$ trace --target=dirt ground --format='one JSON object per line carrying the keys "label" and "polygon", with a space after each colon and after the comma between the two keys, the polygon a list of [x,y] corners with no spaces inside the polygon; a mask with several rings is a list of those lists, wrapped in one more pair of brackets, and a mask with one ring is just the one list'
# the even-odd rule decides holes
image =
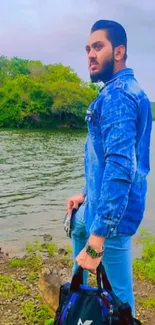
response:
{"label": "dirt ground", "polygon": [[[28,290],[28,292],[21,292],[21,294],[17,296],[7,295],[5,298],[0,289],[0,325],[26,325],[41,324],[37,319],[33,321],[27,319],[21,311],[23,305],[28,302],[32,302],[35,307],[35,309],[39,308],[40,300],[39,296],[38,281],[39,279],[37,278],[32,281],[29,280],[25,277],[29,270],[22,268],[12,268],[8,267],[8,260],[1,257],[0,260],[0,276],[11,276]],[[142,281],[135,278],[134,281],[134,287],[136,302],[136,317],[141,321],[143,325],[155,325],[155,305],[151,306],[150,307],[151,303],[147,306],[142,302],[151,301],[155,302],[155,287],[148,281]],[[51,265],[52,261],[52,256],[46,263]]]}

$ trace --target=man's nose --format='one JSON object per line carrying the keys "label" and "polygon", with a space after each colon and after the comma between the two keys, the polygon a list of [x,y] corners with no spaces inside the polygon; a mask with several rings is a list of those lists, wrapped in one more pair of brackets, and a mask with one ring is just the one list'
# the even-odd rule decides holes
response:
{"label": "man's nose", "polygon": [[96,51],[92,48],[89,53],[88,56],[89,59],[96,58]]}

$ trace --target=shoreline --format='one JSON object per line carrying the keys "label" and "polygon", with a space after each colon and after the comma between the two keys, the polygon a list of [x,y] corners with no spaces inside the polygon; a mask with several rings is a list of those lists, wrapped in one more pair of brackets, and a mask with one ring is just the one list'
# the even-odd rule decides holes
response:
{"label": "shoreline", "polygon": [[[54,275],[57,275],[58,281],[61,274],[66,274],[62,281],[64,283],[71,280],[71,269],[72,265],[71,248],[69,245],[60,249],[59,250],[50,238],[46,239],[43,243],[37,242],[27,245],[25,255],[21,258],[11,258],[3,253],[1,250],[0,255],[0,325],[14,325],[18,324],[23,325],[32,325],[36,324],[41,325],[53,325],[54,312],[58,301],[59,285],[59,281],[48,283],[48,279],[52,278],[52,270]],[[149,325],[155,323],[155,285],[150,281],[144,278],[140,278],[135,271],[134,276],[134,290],[136,301],[136,317],[142,321],[142,325]],[[90,275],[90,284],[94,286],[94,279],[92,275]]]}
{"label": "shoreline", "polygon": [[[80,127],[67,127],[62,125],[61,127],[44,128],[30,127],[32,128],[20,127],[16,127],[12,128],[6,127],[1,127],[0,125],[0,131],[8,131],[13,132],[11,131],[16,131],[23,132],[21,131],[30,132],[74,132],[72,131],[79,133],[77,132],[87,133],[87,128],[86,126]],[[153,117],[152,122],[155,122],[155,118],[154,119]]]}
{"label": "shoreline", "polygon": [[[18,244],[12,245],[14,244],[10,241],[8,244],[0,242],[0,247],[4,254],[9,254],[9,257],[12,258],[17,257],[21,258],[25,255],[26,251],[26,243],[32,242],[36,240],[37,241],[42,241],[44,237],[49,236],[51,235],[46,235],[32,237],[28,239],[30,240],[18,242]],[[140,235],[135,235],[132,240],[133,252],[133,257],[135,258],[139,258],[141,257],[142,245],[140,242]],[[58,248],[64,247],[68,245],[71,245],[71,241],[70,239],[66,237],[67,238],[53,238],[52,234],[51,237],[54,242]]]}

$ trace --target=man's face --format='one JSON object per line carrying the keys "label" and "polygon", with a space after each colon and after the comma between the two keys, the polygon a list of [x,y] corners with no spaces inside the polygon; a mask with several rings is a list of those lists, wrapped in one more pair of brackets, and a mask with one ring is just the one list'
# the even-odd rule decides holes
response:
{"label": "man's face", "polygon": [[93,82],[97,82],[101,81],[106,82],[111,79],[112,76],[114,71],[114,52],[111,43],[107,38],[107,35],[105,30],[100,30],[93,32],[90,36],[88,42],[86,46],[86,50],[88,57],[88,64],[90,73],[90,77],[92,81]]}

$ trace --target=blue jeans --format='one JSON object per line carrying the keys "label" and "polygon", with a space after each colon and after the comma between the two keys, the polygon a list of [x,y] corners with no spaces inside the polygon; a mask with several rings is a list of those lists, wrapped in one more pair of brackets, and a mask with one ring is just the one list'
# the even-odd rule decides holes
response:
{"label": "blue jeans", "polygon": [[[104,266],[109,280],[112,286],[114,293],[124,302],[128,302],[132,309],[133,317],[135,314],[134,297],[133,290],[132,267],[132,248],[131,237],[127,236],[118,236],[112,238],[106,239],[105,244],[105,249],[103,258],[102,262]],[[73,270],[73,275],[77,268],[77,264],[75,258],[84,247],[88,239],[85,226],[85,203],[83,203],[78,210],[75,215],[73,220],[72,235],[72,246],[74,263]],[[84,270],[84,284],[87,284],[88,280],[88,272]]]}

